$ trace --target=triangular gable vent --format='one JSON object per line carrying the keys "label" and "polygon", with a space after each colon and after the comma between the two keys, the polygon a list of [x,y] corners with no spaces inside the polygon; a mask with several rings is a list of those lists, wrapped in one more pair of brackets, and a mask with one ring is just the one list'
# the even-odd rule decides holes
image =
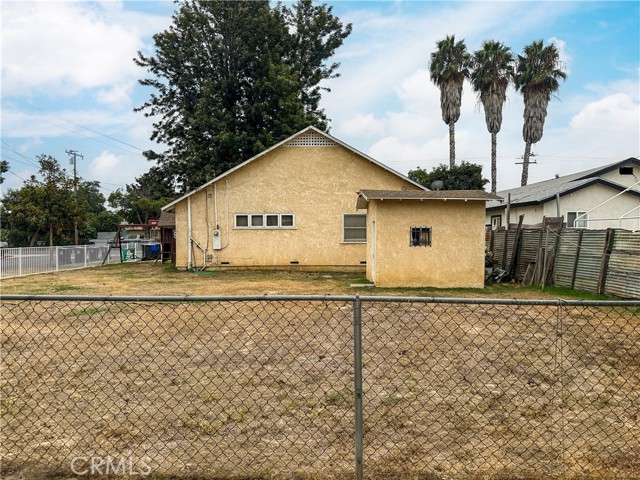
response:
{"label": "triangular gable vent", "polygon": [[306,132],[289,141],[283,146],[288,147],[298,147],[317,146],[324,147],[331,146],[335,146],[337,143],[324,136],[315,132]]}

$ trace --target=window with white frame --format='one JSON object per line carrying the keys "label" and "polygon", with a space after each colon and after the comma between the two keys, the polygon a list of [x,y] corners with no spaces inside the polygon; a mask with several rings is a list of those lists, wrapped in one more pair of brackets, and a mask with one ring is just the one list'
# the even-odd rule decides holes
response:
{"label": "window with white frame", "polygon": [[495,230],[496,229],[502,226],[501,225],[502,216],[500,215],[492,215],[491,218],[491,228]]}
{"label": "window with white frame", "polygon": [[366,214],[343,214],[343,242],[348,243],[366,243],[367,238],[366,235]]}
{"label": "window with white frame", "polygon": [[567,219],[566,223],[568,228],[587,228],[587,223],[588,217],[587,212],[574,211],[576,212],[567,212]]}
{"label": "window with white frame", "polygon": [[283,214],[269,213],[267,214],[235,214],[235,228],[240,229],[291,229],[295,228],[295,218],[293,214]]}

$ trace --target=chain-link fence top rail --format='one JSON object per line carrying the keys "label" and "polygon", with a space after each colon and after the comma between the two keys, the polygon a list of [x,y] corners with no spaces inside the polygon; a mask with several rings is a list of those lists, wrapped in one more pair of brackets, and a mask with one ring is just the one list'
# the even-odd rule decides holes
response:
{"label": "chain-link fence top rail", "polygon": [[[2,477],[29,478],[29,472],[67,472],[74,458],[76,471],[87,469],[92,458],[126,459],[139,469],[147,465],[152,475],[184,479],[193,474],[229,479],[243,475],[288,478],[354,478],[354,297],[105,297],[1,296],[2,329],[1,468]],[[374,297],[361,297],[364,409],[364,478],[461,478],[532,477],[640,478],[640,302],[536,301]]]}

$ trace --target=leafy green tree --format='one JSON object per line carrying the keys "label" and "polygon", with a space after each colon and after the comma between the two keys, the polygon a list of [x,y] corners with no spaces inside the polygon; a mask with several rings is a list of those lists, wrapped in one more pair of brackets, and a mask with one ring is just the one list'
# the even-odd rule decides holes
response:
{"label": "leafy green tree", "polygon": [[79,201],[84,203],[88,212],[94,214],[98,214],[106,210],[105,203],[106,203],[106,199],[100,191],[100,182],[96,181],[79,181],[77,189],[77,197]]}
{"label": "leafy green tree", "polygon": [[164,176],[161,169],[153,166],[149,171],[136,179],[135,183],[126,185],[125,190],[119,189],[110,195],[108,200],[111,207],[116,209],[116,213],[130,223],[147,224],[149,219],[158,219],[162,207],[176,198],[176,193],[173,186],[173,179]]}
{"label": "leafy green tree", "polygon": [[5,180],[4,174],[9,171],[9,166],[8,161],[4,160],[0,160],[0,184],[4,183],[4,178]]}
{"label": "leafy green tree", "polygon": [[525,142],[525,148],[521,181],[521,186],[526,186],[528,182],[528,172],[532,144],[536,143],[542,138],[544,125],[547,113],[547,108],[552,94],[560,88],[559,79],[566,79],[567,75],[560,67],[559,51],[555,45],[543,46],[543,40],[538,40],[524,47],[523,55],[519,55],[517,65],[515,77],[515,88],[522,93],[524,98],[524,111],[523,138]]}
{"label": "leafy green tree", "polygon": [[85,206],[87,214],[86,221],[80,230],[80,235],[81,243],[87,243],[92,239],[96,238],[98,232],[115,232],[123,219],[119,213],[108,211],[105,206],[106,199],[100,191],[100,183],[97,181],[82,181],[78,183],[77,194],[77,199]]}
{"label": "leafy green tree", "polygon": [[176,179],[181,191],[187,191],[238,164],[310,124],[322,129],[327,129],[327,118],[319,106],[321,81],[336,76],[337,63],[324,64],[351,31],[351,25],[343,26],[328,7],[301,0],[291,8],[280,5],[271,6],[268,0],[259,0],[248,2],[226,1],[182,0],[169,28],[155,35],[155,56],[146,56],[139,51],[134,63],[146,70],[148,77],[140,80],[140,84],[155,89],[149,99],[135,110],[155,119],[152,139],[167,146],[164,152],[145,151],[146,158],[156,161],[165,175]]}
{"label": "leafy green tree", "polygon": [[497,133],[501,130],[503,106],[506,100],[506,91],[514,76],[514,56],[508,47],[498,41],[484,41],[481,49],[473,53],[473,69],[471,73],[471,84],[484,108],[486,126],[491,136],[491,191],[496,194],[497,184]]}
{"label": "leafy green tree", "polygon": [[488,181],[482,177],[482,165],[462,161],[460,165],[455,165],[451,167],[442,164],[433,168],[430,172],[419,167],[414,170],[409,171],[408,176],[411,179],[430,189],[434,187],[433,182],[439,181],[442,182],[442,187],[437,189],[450,190],[483,190]]}
{"label": "leafy green tree", "polygon": [[[40,155],[38,158],[40,179],[33,175],[24,183],[23,187],[17,190],[10,190],[2,201],[7,211],[8,222],[26,227],[31,236],[29,245],[33,246],[41,233],[49,235],[49,245],[54,246],[54,238],[67,244],[69,232],[73,232],[74,220],[80,225],[86,220],[86,203],[77,200],[73,191],[73,181],[61,167],[55,158],[47,155]],[[19,245],[24,239],[24,233],[21,238]]]}
{"label": "leafy green tree", "polygon": [[80,230],[80,238],[83,243],[87,243],[92,239],[97,237],[98,232],[116,232],[120,224],[123,220],[119,213],[110,211],[105,210],[95,214],[89,214],[87,221]]}
{"label": "leafy green tree", "polygon": [[317,119],[322,120],[322,126],[326,127],[327,117],[319,106],[322,90],[329,91],[327,87],[321,87],[320,82],[327,79],[338,77],[339,63],[335,62],[326,65],[326,60],[330,59],[352,31],[351,24],[343,25],[338,18],[332,14],[332,7],[324,5],[316,4],[310,0],[299,0],[294,8],[281,7],[288,29],[290,43],[288,60],[291,64],[300,84],[300,99],[303,105],[305,113],[311,124]]}
{"label": "leafy green tree", "polygon": [[466,48],[464,40],[455,41],[455,35],[450,35],[436,43],[436,50],[430,54],[429,68],[431,80],[440,90],[440,99],[442,118],[445,124],[449,125],[450,167],[455,166],[455,124],[460,116],[462,93],[464,80],[470,77],[471,57]]}

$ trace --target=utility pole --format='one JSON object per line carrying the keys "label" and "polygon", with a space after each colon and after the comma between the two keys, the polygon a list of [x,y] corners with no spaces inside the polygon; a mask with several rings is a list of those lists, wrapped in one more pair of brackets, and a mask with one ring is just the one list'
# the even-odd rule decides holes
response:
{"label": "utility pole", "polygon": [[[66,152],[70,157],[70,162],[73,166],[73,172],[74,176],[73,181],[74,195],[77,201],[77,157],[83,159],[83,155],[78,152],[74,150],[66,150]],[[79,244],[79,235],[77,219],[74,217],[74,244],[77,245]]]}

